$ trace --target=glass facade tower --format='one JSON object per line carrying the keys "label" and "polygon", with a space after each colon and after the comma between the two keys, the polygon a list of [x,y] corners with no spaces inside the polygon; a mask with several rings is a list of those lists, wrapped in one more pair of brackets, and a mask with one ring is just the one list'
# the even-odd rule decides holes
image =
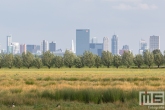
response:
{"label": "glass facade tower", "polygon": [[50,44],[49,42],[49,51],[51,52],[55,52],[56,50],[56,43],[54,43],[53,40]]}
{"label": "glass facade tower", "polygon": [[8,36],[7,37],[7,51],[8,55],[9,53],[13,53],[12,38],[12,36],[10,35]]}
{"label": "glass facade tower", "polygon": [[86,51],[89,51],[89,47],[90,37],[90,30],[88,29],[77,29],[76,32],[76,55],[84,55],[82,54]]}
{"label": "glass facade tower", "polygon": [[152,52],[154,50],[159,49],[160,51],[160,37],[158,36],[153,35],[152,37],[151,35],[149,40],[150,46],[150,52]]}
{"label": "glass facade tower", "polygon": [[118,47],[118,39],[117,35],[113,35],[111,40],[112,44],[111,49],[112,47],[112,54],[114,55],[118,55],[119,52]]}

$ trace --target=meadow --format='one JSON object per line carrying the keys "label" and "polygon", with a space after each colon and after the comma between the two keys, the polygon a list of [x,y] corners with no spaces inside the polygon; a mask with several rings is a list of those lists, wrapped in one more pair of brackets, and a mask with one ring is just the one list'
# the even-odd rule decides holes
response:
{"label": "meadow", "polygon": [[[49,69],[45,68],[39,69],[8,69],[0,69],[0,110],[8,110],[10,107],[14,110],[67,110],[102,110],[137,110],[141,109],[144,110],[148,108],[145,106],[139,106],[138,97],[139,99],[139,91],[144,90],[161,90],[165,91],[165,69],[128,69],[124,68],[120,69],[112,68],[98,68],[100,69],[92,68],[79,68],[81,69],[73,68],[63,68],[59,69],[55,68]],[[11,107],[14,105],[16,107]]]}

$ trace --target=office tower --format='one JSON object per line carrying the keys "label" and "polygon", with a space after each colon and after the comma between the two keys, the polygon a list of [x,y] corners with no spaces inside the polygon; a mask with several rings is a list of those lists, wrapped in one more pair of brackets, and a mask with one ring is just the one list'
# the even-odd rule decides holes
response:
{"label": "office tower", "polygon": [[54,52],[56,51],[56,43],[54,43],[53,40],[50,44],[49,42],[49,51],[53,53]]}
{"label": "office tower", "polygon": [[11,53],[15,54],[19,54],[20,52],[20,47],[18,42],[13,42],[11,43],[13,48],[13,52]]}
{"label": "office tower", "polygon": [[99,55],[101,57],[103,49],[103,43],[90,43],[90,52],[91,52],[96,55]]}
{"label": "office tower", "polygon": [[26,54],[26,44],[21,44],[20,47],[20,53],[21,55],[24,51]]}
{"label": "office tower", "polygon": [[129,50],[129,46],[127,45],[123,45],[123,50]]}
{"label": "office tower", "polygon": [[149,41],[150,45],[149,43],[150,47],[150,52],[151,52],[156,49],[159,49],[160,51],[160,37],[158,36],[153,36],[155,35],[151,36],[150,37]]}
{"label": "office tower", "polygon": [[145,40],[141,39],[139,43],[139,54],[143,54],[143,51],[144,53],[147,49],[147,44]]}
{"label": "office tower", "polygon": [[113,35],[111,41],[112,42],[111,51],[113,55],[118,55],[118,39],[117,35]]}
{"label": "office tower", "polygon": [[103,40],[103,51],[109,51],[109,38],[108,37],[104,37]]}
{"label": "office tower", "polygon": [[131,51],[129,50],[129,46],[127,45],[123,45],[123,47],[120,51],[119,49],[119,54],[122,55],[123,55],[124,51],[125,52]]}
{"label": "office tower", "polygon": [[34,53],[34,48],[35,50],[36,45],[28,45],[30,44],[26,45],[26,48],[27,52]]}
{"label": "office tower", "polygon": [[40,52],[40,46],[38,45],[26,45],[26,50],[31,53],[36,54],[39,50]]}
{"label": "office tower", "polygon": [[12,40],[12,36],[10,35],[8,36],[7,37],[7,52],[8,54],[13,52]]}
{"label": "office tower", "polygon": [[74,41],[72,40],[71,48],[71,52],[75,53],[74,46]]}
{"label": "office tower", "polygon": [[95,37],[93,37],[91,41],[91,43],[97,43],[97,38]]}
{"label": "office tower", "polygon": [[79,55],[84,55],[82,54],[86,51],[89,51],[89,47],[90,37],[90,30],[88,29],[77,29],[76,32],[76,54]]}
{"label": "office tower", "polygon": [[48,41],[44,40],[43,41],[42,43],[41,41],[41,51],[44,52],[48,51],[49,50],[49,46]]}

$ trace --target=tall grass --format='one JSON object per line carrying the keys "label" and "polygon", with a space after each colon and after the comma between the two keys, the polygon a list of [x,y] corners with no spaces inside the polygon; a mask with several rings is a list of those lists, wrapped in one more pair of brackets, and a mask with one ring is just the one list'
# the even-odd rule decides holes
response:
{"label": "tall grass", "polygon": [[127,92],[120,89],[115,88],[111,89],[82,89],[78,90],[69,88],[67,89],[63,89],[59,90],[51,91],[46,90],[41,93],[41,97],[43,98],[47,98],[55,100],[73,101],[77,101],[87,103],[93,103],[98,104],[103,103],[107,103],[111,102],[111,103],[119,101],[121,102],[125,102],[125,100],[130,100],[134,99],[138,100],[138,93],[140,92],[135,90]]}

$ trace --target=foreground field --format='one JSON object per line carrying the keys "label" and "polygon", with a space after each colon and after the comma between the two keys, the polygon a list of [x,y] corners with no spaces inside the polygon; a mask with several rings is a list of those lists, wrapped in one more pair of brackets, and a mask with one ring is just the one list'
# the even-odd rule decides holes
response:
{"label": "foreground field", "polygon": [[109,69],[105,68],[97,69],[90,69],[86,68],[78,69],[72,68],[74,69],[39,69],[41,70],[33,69],[11,69],[13,70],[5,69],[0,69],[0,109],[4,110],[4,109],[8,110],[13,104],[15,107],[11,109],[29,110],[34,109],[40,110],[51,109],[51,110],[58,109],[68,109],[72,110],[73,109],[78,110],[76,109],[92,110],[90,109],[97,110],[103,110],[101,109],[110,110],[123,109],[127,110],[128,109],[132,110],[146,109],[146,106],[138,106],[138,92],[141,90],[165,90],[165,69],[117,69],[113,68]]}

